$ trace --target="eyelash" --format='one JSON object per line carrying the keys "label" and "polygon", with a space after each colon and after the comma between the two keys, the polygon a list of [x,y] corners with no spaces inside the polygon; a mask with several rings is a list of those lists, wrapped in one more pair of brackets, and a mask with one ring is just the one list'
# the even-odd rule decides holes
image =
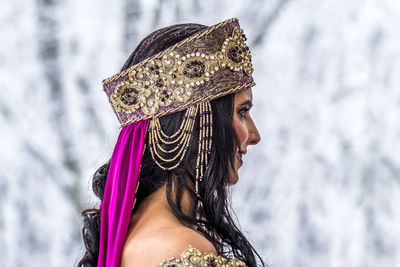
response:
{"label": "eyelash", "polygon": [[245,117],[245,114],[250,111],[250,110],[252,107],[252,105],[250,105],[246,106],[246,107],[239,110],[238,113],[243,117]]}

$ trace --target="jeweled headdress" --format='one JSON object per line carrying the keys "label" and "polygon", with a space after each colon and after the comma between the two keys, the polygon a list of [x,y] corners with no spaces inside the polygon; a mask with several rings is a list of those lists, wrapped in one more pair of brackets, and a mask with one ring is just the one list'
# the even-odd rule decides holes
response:
{"label": "jeweled headdress", "polygon": [[[237,92],[245,88],[254,86],[252,75],[253,70],[250,51],[245,42],[246,38],[235,17],[199,32],[163,51],[133,66],[126,70],[103,81],[103,86],[114,111],[123,127],[117,142],[110,164],[102,205],[100,249],[98,266],[118,266],[133,205],[137,188],[143,151],[147,139],[147,146],[155,163],[164,170],[172,170],[180,165],[188,148],[192,134],[196,117],[200,119],[200,127],[196,168],[195,192],[199,197],[199,183],[203,178],[212,145],[212,113],[210,101],[225,95]],[[159,121],[158,117],[187,109],[178,132],[169,135],[164,132]]]}
{"label": "jeweled headdress", "polygon": [[245,42],[246,38],[239,26],[238,20],[234,18],[223,22],[198,33],[178,43],[162,52],[135,65],[126,70],[103,81],[104,90],[109,97],[110,102],[122,126],[141,120],[157,117],[178,111],[202,101],[211,100],[237,91],[245,87],[253,86],[251,55],[248,47]]}

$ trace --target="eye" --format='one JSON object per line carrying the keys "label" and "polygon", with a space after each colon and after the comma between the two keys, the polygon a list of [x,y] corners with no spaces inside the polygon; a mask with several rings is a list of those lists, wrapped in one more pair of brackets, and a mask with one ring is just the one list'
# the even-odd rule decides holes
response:
{"label": "eye", "polygon": [[238,114],[239,113],[241,117],[246,117],[247,112],[249,112],[253,105],[251,104],[249,104],[245,106],[238,110]]}

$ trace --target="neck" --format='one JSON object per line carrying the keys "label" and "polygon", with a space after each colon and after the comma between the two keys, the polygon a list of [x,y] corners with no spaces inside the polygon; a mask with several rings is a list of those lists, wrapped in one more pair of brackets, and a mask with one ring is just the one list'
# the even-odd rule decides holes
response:
{"label": "neck", "polygon": [[[135,221],[141,219],[144,221],[148,221],[155,217],[160,216],[164,218],[168,218],[168,221],[176,223],[182,224],[176,216],[170,206],[169,206],[166,194],[167,188],[166,184],[148,196],[142,201],[135,212],[133,217]],[[195,200],[193,198],[190,194],[187,189],[183,188],[182,196],[181,201],[181,209],[184,214],[189,217],[192,217],[192,212]],[[171,194],[172,200],[176,205],[175,193],[176,195],[176,179],[173,179],[172,191]],[[192,184],[189,181],[188,185],[192,188]]]}

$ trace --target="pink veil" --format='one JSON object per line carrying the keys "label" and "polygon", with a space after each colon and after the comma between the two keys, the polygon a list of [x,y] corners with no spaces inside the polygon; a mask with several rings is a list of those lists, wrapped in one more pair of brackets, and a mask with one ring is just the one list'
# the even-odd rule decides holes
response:
{"label": "pink veil", "polygon": [[98,267],[118,267],[120,262],[121,256],[125,241],[132,209],[134,204],[135,194],[140,174],[140,170],[147,132],[148,120],[144,120],[127,125],[123,128],[120,133],[110,162],[103,200],[100,206],[101,213],[100,236]]}

